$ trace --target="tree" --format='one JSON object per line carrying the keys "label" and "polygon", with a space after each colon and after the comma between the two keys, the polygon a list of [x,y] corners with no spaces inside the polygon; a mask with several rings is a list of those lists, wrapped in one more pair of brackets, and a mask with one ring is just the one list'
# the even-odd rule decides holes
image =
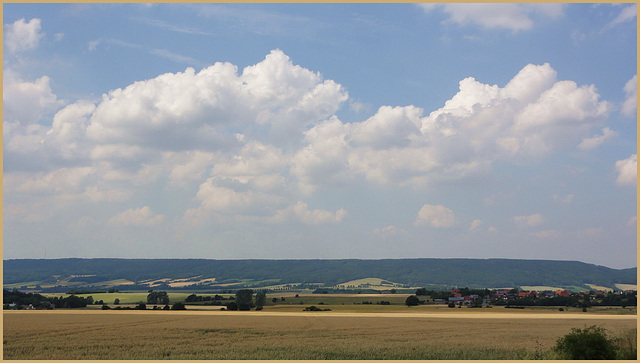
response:
{"label": "tree", "polygon": [[169,297],[166,291],[159,291],[157,292],[150,292],[147,297],[147,303],[150,304],[169,304]]}
{"label": "tree", "polygon": [[114,305],[118,305],[120,304],[120,300],[119,298],[115,298],[114,301]]}
{"label": "tree", "polygon": [[407,298],[405,302],[405,303],[408,307],[420,305],[420,301],[418,297],[414,295],[412,295],[408,297]]}
{"label": "tree", "polygon": [[238,307],[238,310],[243,311],[247,311],[254,307],[253,300],[253,290],[249,289],[243,289],[237,291],[235,295],[236,297],[236,303]]}
{"label": "tree", "polygon": [[263,291],[258,292],[255,297],[255,306],[258,308],[262,309],[266,302],[266,290],[261,290]]}
{"label": "tree", "polygon": [[428,295],[426,288],[420,288],[416,290],[415,295],[418,296],[424,296]]}
{"label": "tree", "polygon": [[591,326],[584,329],[572,328],[572,332],[557,340],[554,350],[561,355],[562,359],[581,360],[591,360],[616,359],[616,353],[614,341],[608,338],[604,328],[596,326]]}

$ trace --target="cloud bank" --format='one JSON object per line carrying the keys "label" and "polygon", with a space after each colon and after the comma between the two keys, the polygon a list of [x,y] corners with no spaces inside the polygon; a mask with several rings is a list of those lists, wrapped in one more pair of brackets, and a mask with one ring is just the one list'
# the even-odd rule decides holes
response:
{"label": "cloud bank", "polygon": [[[81,100],[63,105],[53,92],[46,75],[29,83],[8,70],[5,77],[5,153],[16,162],[5,165],[5,191],[30,198],[37,194],[41,205],[47,199],[53,210],[78,202],[127,202],[139,191],[154,185],[192,194],[191,205],[183,210],[182,220],[196,225],[212,218],[251,218],[268,224],[299,222],[310,225],[343,222],[349,212],[339,207],[333,211],[316,209],[304,199],[330,187],[367,183],[425,190],[431,185],[481,176],[490,171],[496,162],[520,163],[543,158],[565,148],[593,149],[616,134],[603,125],[613,106],[602,99],[593,85],[579,85],[569,80],[559,80],[550,64],[526,65],[504,86],[484,84],[471,77],[460,80],[458,91],[441,107],[428,113],[418,106],[381,106],[373,115],[361,121],[343,122],[336,114],[341,107],[349,107],[349,94],[340,84],[293,63],[283,51],[273,50],[262,61],[241,70],[231,63],[218,62],[199,71],[189,67],[182,72],[168,73],[104,93],[99,101]],[[442,205],[424,204],[414,224],[440,228],[454,225],[455,213]],[[148,225],[160,222],[164,216],[146,207],[124,211],[109,221],[114,224]],[[619,184],[628,182],[627,166],[620,166]],[[34,165],[46,165],[48,169],[33,171]],[[476,229],[481,222],[475,220],[470,229]],[[50,125],[43,122],[51,114]],[[603,135],[592,135],[598,128]]]}

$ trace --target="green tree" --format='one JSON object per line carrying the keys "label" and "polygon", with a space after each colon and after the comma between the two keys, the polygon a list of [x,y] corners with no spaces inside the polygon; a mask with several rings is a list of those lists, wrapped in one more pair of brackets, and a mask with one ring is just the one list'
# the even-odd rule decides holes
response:
{"label": "green tree", "polygon": [[253,300],[253,290],[249,289],[241,289],[236,292],[235,297],[236,297],[235,301],[238,307],[238,310],[243,311],[247,311],[254,307]]}
{"label": "green tree", "polygon": [[418,297],[414,295],[412,295],[408,297],[407,298],[405,302],[405,303],[408,307],[420,305],[420,301]]}
{"label": "green tree", "polygon": [[255,301],[255,306],[258,308],[262,309],[266,302],[266,290],[263,290],[257,293],[256,292]]}
{"label": "green tree", "polygon": [[118,305],[120,304],[120,300],[119,298],[115,298],[114,301],[114,305]]}
{"label": "green tree", "polygon": [[161,291],[155,292],[153,291],[148,294],[147,299],[147,303],[150,304],[169,304],[169,297],[166,291]]}
{"label": "green tree", "polygon": [[584,329],[572,328],[572,332],[557,340],[554,350],[559,353],[562,359],[581,360],[591,360],[616,359],[616,353],[614,341],[608,338],[604,328],[596,326],[591,326]]}
{"label": "green tree", "polygon": [[416,290],[415,295],[418,296],[424,296],[428,295],[427,290],[426,288],[420,288]]}

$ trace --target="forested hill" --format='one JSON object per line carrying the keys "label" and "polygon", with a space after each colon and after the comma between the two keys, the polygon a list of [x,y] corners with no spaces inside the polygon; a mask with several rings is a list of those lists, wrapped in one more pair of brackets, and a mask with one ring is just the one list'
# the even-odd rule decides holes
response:
{"label": "forested hill", "polygon": [[489,287],[532,286],[583,286],[591,284],[613,288],[615,283],[636,284],[637,268],[619,270],[575,261],[492,259],[392,259],[370,260],[347,259],[341,260],[220,260],[198,259],[17,259],[4,261],[4,285],[26,282],[33,284],[49,285],[64,278],[88,285],[115,280],[126,280],[136,283],[147,280],[166,278],[175,279],[202,278],[215,278],[217,283],[237,281],[263,281],[268,280],[272,283],[322,283],[329,286],[357,279],[374,277],[409,286],[446,286]]}

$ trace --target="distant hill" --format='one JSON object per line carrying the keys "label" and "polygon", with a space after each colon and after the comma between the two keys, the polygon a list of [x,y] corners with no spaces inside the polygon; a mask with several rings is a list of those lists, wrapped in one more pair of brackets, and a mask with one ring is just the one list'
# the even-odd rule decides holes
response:
{"label": "distant hill", "polygon": [[164,288],[212,288],[224,286],[234,287],[247,286],[257,287],[299,283],[313,283],[331,286],[359,279],[376,278],[408,287],[421,286],[435,288],[461,287],[478,288],[534,286],[553,286],[589,289],[586,283],[615,289],[615,284],[637,284],[637,268],[616,269],[573,261],[497,259],[391,259],[369,260],[352,259],[336,260],[225,260],[196,259],[71,259],[16,259],[4,261],[4,288],[20,288],[24,286],[38,286],[43,289],[50,289],[57,286],[61,289],[95,287],[117,287],[121,289],[143,289],[155,285]]}

